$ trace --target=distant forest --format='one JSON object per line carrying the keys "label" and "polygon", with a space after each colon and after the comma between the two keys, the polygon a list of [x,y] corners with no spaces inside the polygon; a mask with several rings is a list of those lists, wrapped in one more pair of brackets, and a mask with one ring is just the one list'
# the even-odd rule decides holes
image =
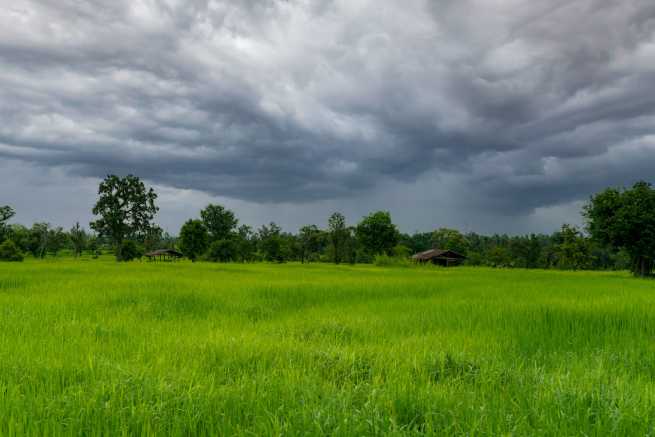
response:
{"label": "distant forest", "polygon": [[176,237],[165,232],[153,221],[159,209],[156,205],[157,194],[136,176],[121,177],[110,175],[99,186],[99,198],[92,212],[98,219],[90,223],[88,231],[77,222],[68,230],[43,222],[34,224],[30,227],[8,223],[16,212],[9,206],[0,206],[0,261],[21,261],[26,253],[36,258],[54,257],[64,255],[97,257],[103,253],[113,253],[119,261],[132,261],[155,249],[172,248],[179,250],[189,259],[217,262],[285,262],[374,263],[380,265],[409,265],[413,254],[433,248],[453,250],[467,257],[465,264],[477,266],[579,270],[630,270],[637,276],[648,276],[652,273],[655,250],[655,190],[647,182],[639,182],[629,189],[610,188],[591,197],[582,212],[587,225],[583,230],[567,224],[551,235],[535,234],[518,236],[502,235],[481,235],[473,232],[464,234],[455,229],[439,228],[431,232],[408,234],[399,232],[388,211],[373,212],[355,224],[348,224],[342,213],[336,212],[328,218],[328,226],[324,229],[312,224],[301,227],[296,234],[285,232],[277,224],[272,222],[257,229],[241,224],[233,212],[220,205],[210,204],[183,225]]}

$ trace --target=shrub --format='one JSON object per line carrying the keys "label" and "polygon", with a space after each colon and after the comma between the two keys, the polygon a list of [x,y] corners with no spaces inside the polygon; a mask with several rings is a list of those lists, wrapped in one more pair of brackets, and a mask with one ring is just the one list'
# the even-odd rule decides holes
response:
{"label": "shrub", "polygon": [[122,244],[120,250],[120,261],[131,261],[135,259],[139,259],[143,256],[143,252],[134,241],[129,240],[125,240]]}
{"label": "shrub", "polygon": [[376,266],[389,267],[393,266],[398,267],[409,267],[413,265],[410,259],[403,257],[389,256],[384,254],[382,255],[376,255],[375,258],[374,263]]}
{"label": "shrub", "polygon": [[16,245],[12,240],[5,240],[0,246],[0,261],[15,262],[22,262],[24,258],[22,253]]}
{"label": "shrub", "polygon": [[238,254],[238,249],[237,245],[235,241],[231,239],[226,239],[213,242],[210,246],[206,256],[206,259],[213,262],[227,262],[236,261]]}
{"label": "shrub", "polygon": [[393,249],[393,253],[395,257],[404,258],[409,258],[411,255],[411,249],[405,245],[399,244],[400,245],[396,245]]}

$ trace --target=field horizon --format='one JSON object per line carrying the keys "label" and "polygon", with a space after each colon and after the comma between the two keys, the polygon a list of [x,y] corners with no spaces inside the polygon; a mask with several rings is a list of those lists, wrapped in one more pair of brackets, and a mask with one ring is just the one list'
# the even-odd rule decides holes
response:
{"label": "field horizon", "polygon": [[463,435],[652,434],[655,426],[655,305],[652,298],[655,281],[632,278],[627,272],[573,272],[462,267],[450,269],[430,267],[403,268],[315,264],[119,263],[104,257],[98,260],[84,259],[28,260],[20,264],[0,263],[0,433],[4,435],[118,435],[141,434],[186,435],[398,435],[429,434]]}

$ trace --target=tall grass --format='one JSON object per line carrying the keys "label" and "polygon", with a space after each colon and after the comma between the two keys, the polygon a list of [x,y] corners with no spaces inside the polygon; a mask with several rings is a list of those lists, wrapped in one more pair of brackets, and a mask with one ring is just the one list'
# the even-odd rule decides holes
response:
{"label": "tall grass", "polygon": [[0,264],[0,435],[66,435],[201,434],[224,435],[410,435],[428,433],[447,435],[646,435],[655,432],[655,282],[633,279],[624,273],[561,272],[467,268],[447,269],[419,269],[314,265],[225,265],[202,263],[117,263],[107,260],[50,261],[29,261],[19,265]]}

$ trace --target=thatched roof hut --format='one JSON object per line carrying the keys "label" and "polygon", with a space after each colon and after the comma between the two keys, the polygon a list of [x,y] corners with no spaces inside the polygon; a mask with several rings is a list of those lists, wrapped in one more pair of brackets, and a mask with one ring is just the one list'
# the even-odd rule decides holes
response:
{"label": "thatched roof hut", "polygon": [[178,259],[183,257],[184,255],[180,252],[176,250],[172,249],[160,249],[144,254],[150,261],[157,261],[155,260],[164,261],[170,261]]}
{"label": "thatched roof hut", "polygon": [[467,257],[463,255],[451,250],[431,249],[426,251],[415,254],[412,258],[418,262],[425,263],[430,262],[434,264],[448,267],[462,264]]}

